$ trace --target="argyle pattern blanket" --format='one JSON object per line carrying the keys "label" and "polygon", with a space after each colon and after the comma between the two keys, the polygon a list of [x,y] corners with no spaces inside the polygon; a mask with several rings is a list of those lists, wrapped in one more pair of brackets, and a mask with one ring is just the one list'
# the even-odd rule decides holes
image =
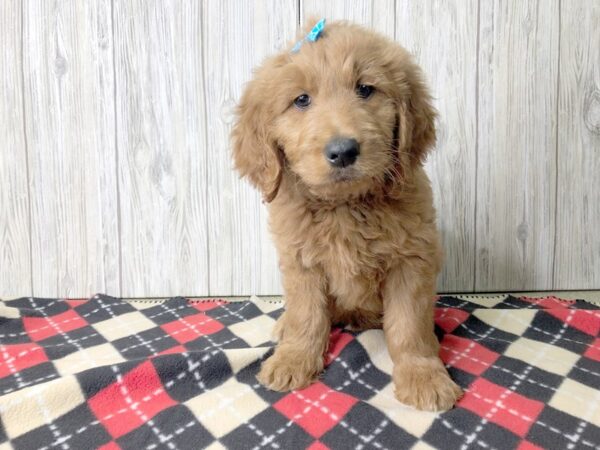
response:
{"label": "argyle pattern blanket", "polygon": [[392,367],[381,329],[357,333],[338,328],[332,331],[323,377],[306,389],[287,393],[268,391],[254,379],[261,362],[274,351],[270,333],[284,305],[281,301],[253,298],[243,301],[181,299],[128,301],[99,294],[87,300],[25,298],[0,302],[0,449],[196,449],[200,448],[259,449],[382,449],[421,448],[468,449],[600,448],[600,306],[590,303],[549,298],[538,299],[507,296],[444,296],[436,299],[436,332],[441,343],[441,357],[465,394],[453,410],[438,414],[418,411],[397,402],[389,376]]}

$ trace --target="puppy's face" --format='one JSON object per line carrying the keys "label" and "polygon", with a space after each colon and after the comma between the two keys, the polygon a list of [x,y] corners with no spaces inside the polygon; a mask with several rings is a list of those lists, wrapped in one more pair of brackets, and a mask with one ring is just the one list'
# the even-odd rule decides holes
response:
{"label": "puppy's face", "polygon": [[284,52],[268,60],[258,71],[244,93],[239,110],[239,119],[233,132],[235,166],[263,191],[268,201],[276,195],[283,170],[291,171],[314,195],[330,198],[360,195],[389,180],[398,180],[414,163],[421,163],[423,156],[435,139],[433,121],[435,114],[429,103],[429,97],[421,79],[420,71],[402,48],[382,37],[356,26],[345,24],[327,25],[322,37],[315,42],[303,44],[297,53]]}
{"label": "puppy's face", "polygon": [[389,94],[385,70],[368,50],[372,46],[355,39],[343,41],[326,35],[318,44],[305,44],[297,54],[291,56],[288,65],[281,70],[287,80],[277,94],[282,100],[272,131],[275,140],[284,153],[290,169],[316,194],[330,194],[337,190],[366,190],[376,180],[382,180],[385,174],[394,170],[395,132],[397,124],[397,108],[393,97]]}

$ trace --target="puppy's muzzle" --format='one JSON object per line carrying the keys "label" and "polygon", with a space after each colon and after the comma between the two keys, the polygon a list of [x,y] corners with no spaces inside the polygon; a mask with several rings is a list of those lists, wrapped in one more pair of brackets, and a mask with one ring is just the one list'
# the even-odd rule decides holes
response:
{"label": "puppy's muzzle", "polygon": [[331,166],[337,168],[342,168],[350,166],[355,163],[360,152],[360,145],[356,139],[352,138],[334,137],[325,145],[324,152],[325,157]]}

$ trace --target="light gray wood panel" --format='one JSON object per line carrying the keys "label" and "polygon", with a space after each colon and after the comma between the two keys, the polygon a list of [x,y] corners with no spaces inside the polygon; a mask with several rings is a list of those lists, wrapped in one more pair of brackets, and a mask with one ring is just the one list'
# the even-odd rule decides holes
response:
{"label": "light gray wood panel", "polygon": [[32,291],[30,248],[29,209],[26,144],[24,136],[24,121],[22,91],[21,26],[21,5],[19,0],[0,1],[0,27],[2,35],[0,42],[0,215],[0,298],[6,298],[31,295]]}
{"label": "light gray wood panel", "polygon": [[206,2],[203,23],[204,62],[206,84],[205,97],[207,116],[207,146],[209,171],[208,178],[208,208],[210,291],[211,295],[272,294],[281,292],[277,255],[268,233],[266,209],[261,203],[259,194],[233,172],[232,167],[229,135],[234,118],[233,109],[242,92],[245,83],[250,79],[252,70],[265,56],[282,49],[295,34],[298,13],[296,1],[281,2],[276,0],[239,2],[228,0],[219,2]]}
{"label": "light gray wood panel", "polygon": [[481,1],[480,11],[479,89],[477,195],[477,231],[476,290],[483,291],[531,289],[544,289],[552,285],[553,246],[555,235],[556,125],[559,26],[558,0],[521,0],[501,1]]}
{"label": "light gray wood panel", "polygon": [[23,34],[24,96],[31,202],[33,293],[38,296],[87,296],[99,291],[120,295],[119,280],[117,197],[115,166],[111,4],[109,0],[93,2],[40,1],[24,1]]}
{"label": "light gray wood panel", "polygon": [[556,259],[554,270],[554,289],[586,288],[591,289],[600,287],[600,0],[588,0],[576,2],[561,2],[561,23],[558,122],[558,162]]}
{"label": "light gray wood panel", "polygon": [[415,55],[416,60],[421,66],[431,87],[435,105],[439,112],[437,123],[437,145],[427,162],[426,169],[431,178],[438,215],[438,223],[442,234],[445,253],[445,262],[438,284],[438,289],[443,292],[462,291],[472,291],[474,283],[476,160],[477,93],[477,41],[478,13],[476,0],[462,1],[429,0],[416,2],[408,0],[397,0],[396,5],[396,40]]}
{"label": "light gray wood panel", "polygon": [[208,275],[206,182],[209,171],[218,169],[207,165],[207,155],[213,150],[207,147],[203,68],[202,29],[202,2],[190,1],[172,2],[140,1],[114,1],[114,14],[118,163],[121,223],[121,248],[123,296],[148,296],[187,295],[198,292],[208,293]]}
{"label": "light gray wood panel", "polygon": [[356,21],[389,35],[415,53],[429,80],[439,112],[437,149],[428,160],[446,252],[446,265],[439,282],[440,291],[598,288],[600,281],[600,197],[596,175],[600,172],[600,37],[600,0],[571,2],[555,0],[427,0],[420,2],[401,0],[318,1],[312,0],[192,1],[99,0],[91,2],[44,0],[0,1],[0,272],[0,295],[86,296],[98,291],[132,296],[266,294],[281,294],[277,257],[268,232],[266,210],[258,194],[232,171],[229,137],[235,104],[256,63],[294,37],[297,20],[310,16]]}
{"label": "light gray wood panel", "polygon": [[304,23],[307,19],[314,18],[325,18],[329,21],[338,20],[349,20],[367,26],[387,35],[392,39],[394,36],[394,0],[360,0],[356,1],[338,0],[318,1],[320,0],[301,0],[301,22]]}

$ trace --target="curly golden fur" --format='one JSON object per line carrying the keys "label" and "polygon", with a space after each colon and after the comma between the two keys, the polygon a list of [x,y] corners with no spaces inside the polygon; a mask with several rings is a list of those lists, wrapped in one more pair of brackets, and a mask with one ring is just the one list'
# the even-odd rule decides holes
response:
{"label": "curly golden fur", "polygon": [[[266,60],[243,92],[232,137],[236,169],[261,191],[269,207],[271,231],[279,254],[287,307],[276,328],[280,340],[274,353],[263,365],[257,379],[274,391],[307,387],[322,371],[331,323],[346,323],[358,328],[382,327],[394,366],[393,375],[396,396],[401,402],[426,410],[450,409],[461,394],[438,356],[439,345],[433,331],[433,302],[436,278],[441,264],[441,253],[429,181],[423,169],[424,158],[435,143],[434,110],[420,69],[402,47],[384,37],[353,24],[338,22],[326,26],[322,38],[313,43],[305,43],[298,53],[290,53],[290,48]],[[334,168],[324,155],[324,148],[333,138],[354,138],[361,147],[355,164]],[[310,95],[310,105],[298,107],[293,101],[303,94]],[[360,84],[375,88],[369,97],[356,93]]]}

